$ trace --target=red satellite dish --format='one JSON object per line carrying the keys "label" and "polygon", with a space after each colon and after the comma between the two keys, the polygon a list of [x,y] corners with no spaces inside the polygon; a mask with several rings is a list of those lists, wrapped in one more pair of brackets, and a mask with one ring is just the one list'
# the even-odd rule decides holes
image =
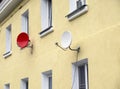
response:
{"label": "red satellite dish", "polygon": [[19,34],[17,38],[17,45],[22,48],[26,47],[28,44],[30,40],[29,41],[29,37],[27,33],[23,32]]}

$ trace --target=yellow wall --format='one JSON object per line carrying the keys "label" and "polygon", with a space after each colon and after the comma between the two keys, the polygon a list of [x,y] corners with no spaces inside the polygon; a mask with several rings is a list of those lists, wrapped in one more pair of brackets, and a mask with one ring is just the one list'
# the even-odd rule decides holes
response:
{"label": "yellow wall", "polygon": [[[76,52],[72,52],[68,50],[64,51],[59,48],[55,45],[55,41],[60,43],[60,38],[63,32],[67,30],[72,33],[73,39],[71,47],[75,48],[80,46],[81,48],[79,55],[79,60],[86,58],[88,58],[89,80],[89,89],[120,89],[120,76],[119,78],[120,70],[120,42],[119,38],[120,38],[120,0],[87,0],[87,2],[89,9],[87,13],[71,21],[64,17],[69,13],[69,0],[52,0],[53,4],[53,26],[54,32],[53,32],[42,38],[37,34],[41,31],[40,0],[29,0],[29,2],[14,14],[11,18],[1,25],[0,30],[0,85],[0,89],[3,89],[5,83],[10,83],[11,89],[20,89],[20,79],[28,77],[29,79],[29,89],[41,89],[41,73],[48,70],[52,69],[53,75],[53,89],[71,89],[72,83],[72,64],[76,59]],[[27,47],[21,50],[16,43],[16,39],[18,35],[21,31],[21,15],[29,8],[29,35],[32,42],[34,46],[33,50],[33,54],[30,53],[31,49]],[[5,52],[5,28],[10,24],[12,24],[12,55],[4,60],[3,55]]]}

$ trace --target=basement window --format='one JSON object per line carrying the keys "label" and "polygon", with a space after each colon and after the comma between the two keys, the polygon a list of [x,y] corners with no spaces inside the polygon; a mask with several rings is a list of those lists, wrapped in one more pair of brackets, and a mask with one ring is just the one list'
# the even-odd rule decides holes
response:
{"label": "basement window", "polygon": [[29,86],[28,83],[29,85],[28,78],[23,78],[25,79],[21,79],[21,89],[29,89]]}
{"label": "basement window", "polygon": [[42,31],[39,33],[40,35],[42,37],[53,31],[52,20],[52,0],[41,0],[41,25],[42,29],[41,27]]}
{"label": "basement window", "polygon": [[49,71],[43,72],[42,75],[42,89],[52,89],[52,71],[51,70]]}
{"label": "basement window", "polygon": [[72,74],[73,72],[72,76],[73,80],[72,78],[72,83],[73,89],[88,89],[88,60],[86,59],[82,60],[81,60],[77,62],[73,63],[72,67],[73,69]]}
{"label": "basement window", "polygon": [[12,42],[11,29],[11,25],[9,25],[6,29],[6,51],[3,55],[4,59],[5,58],[11,55],[12,53],[11,49],[12,51]]}
{"label": "basement window", "polygon": [[26,11],[22,14],[22,32],[29,33],[29,11],[28,10]]}
{"label": "basement window", "polygon": [[67,17],[69,21],[74,19],[88,11],[88,6],[86,4],[86,0],[70,0],[70,13],[65,17]]}
{"label": "basement window", "polygon": [[5,84],[4,87],[4,89],[10,89],[10,84]]}

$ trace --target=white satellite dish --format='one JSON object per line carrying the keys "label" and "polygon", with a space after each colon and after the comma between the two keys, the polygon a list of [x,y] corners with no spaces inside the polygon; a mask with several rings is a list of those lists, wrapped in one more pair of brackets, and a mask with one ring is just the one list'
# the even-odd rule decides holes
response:
{"label": "white satellite dish", "polygon": [[66,48],[70,47],[72,41],[72,37],[70,32],[66,31],[62,34],[61,41],[61,47],[64,49],[68,49]]}

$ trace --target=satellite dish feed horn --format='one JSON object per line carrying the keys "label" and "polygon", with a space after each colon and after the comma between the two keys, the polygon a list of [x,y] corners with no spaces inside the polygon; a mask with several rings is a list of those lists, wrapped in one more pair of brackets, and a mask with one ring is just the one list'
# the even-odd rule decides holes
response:
{"label": "satellite dish feed horn", "polygon": [[58,43],[58,42],[55,43],[57,46],[64,50],[66,50],[68,48],[73,51],[75,51],[79,52],[80,48],[79,46],[77,49],[72,49],[70,46],[72,42],[72,37],[70,32],[66,31],[62,34],[61,39],[61,47]]}

